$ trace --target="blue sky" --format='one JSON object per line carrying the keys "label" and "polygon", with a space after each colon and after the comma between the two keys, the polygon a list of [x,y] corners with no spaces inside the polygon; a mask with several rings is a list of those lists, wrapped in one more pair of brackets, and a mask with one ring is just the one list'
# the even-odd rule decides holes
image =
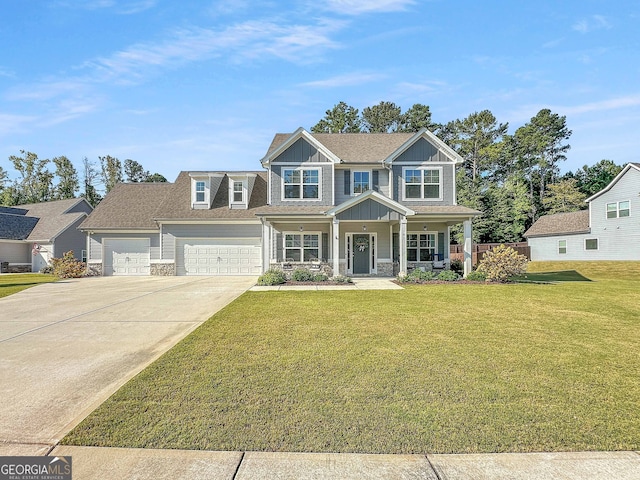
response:
{"label": "blue sky", "polygon": [[163,173],[171,182],[181,170],[257,170],[274,134],[312,126],[340,100],[359,109],[392,100],[405,110],[415,103],[429,104],[435,122],[446,122],[489,108],[500,122],[509,122],[511,134],[544,107],[567,117],[571,147],[561,171],[575,170],[607,158],[619,164],[640,160],[640,1],[488,1],[348,0],[300,1],[190,0],[37,0],[2,2],[0,36],[0,165],[12,173],[8,157],[25,149],[45,158],[66,155],[80,168],[83,156],[95,161],[104,154],[138,161],[149,171]]}

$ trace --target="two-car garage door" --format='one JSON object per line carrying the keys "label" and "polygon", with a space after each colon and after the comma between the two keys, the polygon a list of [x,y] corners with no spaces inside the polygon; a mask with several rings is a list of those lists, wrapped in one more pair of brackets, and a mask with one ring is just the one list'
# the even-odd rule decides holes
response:
{"label": "two-car garage door", "polygon": [[207,239],[177,239],[176,244],[176,266],[178,275],[259,275],[261,271],[261,248],[259,244],[259,239],[227,239],[223,238],[215,239],[209,238]]}

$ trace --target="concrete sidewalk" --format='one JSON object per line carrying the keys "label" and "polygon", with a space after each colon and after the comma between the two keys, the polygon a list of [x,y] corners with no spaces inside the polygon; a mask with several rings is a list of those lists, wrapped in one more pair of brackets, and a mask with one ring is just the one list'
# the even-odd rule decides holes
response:
{"label": "concrete sidewalk", "polygon": [[354,454],[248,452],[189,451],[59,446],[49,456],[71,455],[73,460],[73,478],[77,480],[128,479],[187,479],[191,480],[210,479],[236,480],[273,479],[283,480],[358,479],[496,480],[582,480],[589,479],[640,480],[640,452],[600,452],[446,455],[388,455]]}
{"label": "concrete sidewalk", "polygon": [[352,277],[353,283],[335,285],[337,284],[327,285],[318,284],[308,285],[286,285],[264,286],[255,286],[250,289],[252,291],[319,291],[331,290],[336,291],[347,290],[400,290],[404,288],[394,282],[395,278],[389,277]]}

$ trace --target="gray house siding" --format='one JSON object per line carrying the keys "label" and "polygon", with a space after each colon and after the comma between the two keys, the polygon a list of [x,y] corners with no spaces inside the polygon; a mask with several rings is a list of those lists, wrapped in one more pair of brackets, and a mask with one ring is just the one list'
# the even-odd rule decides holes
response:
{"label": "gray house siding", "polygon": [[61,258],[63,254],[69,251],[73,251],[75,259],[82,260],[82,252],[86,247],[86,237],[79,232],[76,228],[84,221],[84,217],[77,221],[58,236],[54,242],[54,251],[53,253],[56,258]]}
{"label": "gray house siding", "polygon": [[[349,169],[335,169],[335,202],[337,206],[353,197],[351,194],[345,194],[345,170],[350,171],[350,181],[352,181],[352,171],[367,170],[366,168],[353,168]],[[373,189],[390,198],[389,179],[390,171],[387,169],[372,169],[378,171],[378,188]],[[351,192],[351,185],[349,185],[348,191]]]}
{"label": "gray house siding", "polygon": [[282,200],[282,169],[304,167],[304,164],[298,165],[292,164],[291,166],[273,165],[271,168],[271,205],[287,205],[291,206],[300,205],[333,205],[333,165],[329,164],[322,166],[314,166],[308,168],[320,168],[320,200]]}
{"label": "gray house siding", "polygon": [[336,215],[339,220],[344,221],[352,220],[359,221],[379,221],[400,220],[400,214],[394,210],[371,199],[367,199]]}
{"label": "gray house siding", "polygon": [[89,214],[92,212],[92,208],[90,206],[86,201],[82,201],[70,209],[67,213],[80,213],[80,212]]}
{"label": "gray house siding", "polygon": [[229,238],[230,240],[239,238],[248,239],[255,239],[256,243],[261,243],[261,236],[262,232],[260,224],[244,224],[234,225],[226,224],[210,225],[162,225],[162,259],[167,260],[175,260],[176,239],[183,238]]}
{"label": "gray house siding", "polygon": [[422,138],[420,138],[404,152],[395,159],[395,161],[402,162],[450,162],[451,160],[428,141]]}
{"label": "gray house siding", "polygon": [[304,139],[300,138],[272,161],[275,162],[300,163],[313,162],[331,162],[324,154],[319,151],[312,145]]}
{"label": "gray house siding", "polygon": [[[403,177],[403,168],[410,167],[407,165],[398,165],[394,164],[392,168],[393,180],[394,187],[393,190],[393,200],[406,205],[410,208],[413,205],[455,205],[455,165],[451,163],[446,164],[439,164],[434,166],[442,167],[442,200],[418,200],[402,201],[404,184]],[[430,165],[427,163],[416,164],[416,168]]]}
{"label": "gray house siding", "polygon": [[148,238],[150,241],[150,260],[160,260],[160,248],[159,235],[156,233],[113,233],[105,234],[95,233],[90,236],[89,249],[87,253],[87,259],[97,261],[102,260],[102,246],[105,239],[137,239]]}

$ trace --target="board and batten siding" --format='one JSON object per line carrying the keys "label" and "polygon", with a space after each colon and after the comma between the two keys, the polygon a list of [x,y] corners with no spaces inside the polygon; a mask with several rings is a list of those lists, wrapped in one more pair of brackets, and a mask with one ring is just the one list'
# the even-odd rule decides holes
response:
{"label": "board and batten siding", "polygon": [[158,234],[142,233],[124,233],[120,234],[114,233],[105,234],[95,233],[90,235],[89,250],[87,253],[88,260],[103,260],[102,255],[102,247],[105,239],[149,239],[150,243],[150,260],[160,260],[160,239]]}
{"label": "board and batten siding", "polygon": [[271,161],[275,163],[282,162],[295,164],[311,162],[318,163],[332,163],[325,155],[304,139],[300,138],[278,156]]}
{"label": "board and batten siding", "polygon": [[[378,188],[374,190],[390,198],[389,180],[391,171],[387,169],[376,168],[372,169],[364,167],[353,166],[348,169],[335,169],[335,202],[337,206],[353,197],[351,194],[345,194],[345,170],[349,171],[350,182],[353,182],[353,171],[369,171],[378,170]],[[348,190],[351,191],[351,184]],[[374,182],[372,178],[370,182]]]}
{"label": "board and batten siding", "polygon": [[429,142],[423,138],[420,138],[393,161],[399,162],[433,162],[446,163],[451,162],[451,159],[444,154],[437,148]]}
{"label": "board and batten siding", "polygon": [[254,240],[257,246],[261,244],[262,229],[260,223],[254,224],[240,224],[236,225],[230,224],[187,225],[172,225],[170,224],[162,226],[162,259],[167,260],[174,260],[176,249],[176,239],[185,238],[194,238],[198,239],[207,238],[229,238],[231,244],[233,239],[245,239]]}

